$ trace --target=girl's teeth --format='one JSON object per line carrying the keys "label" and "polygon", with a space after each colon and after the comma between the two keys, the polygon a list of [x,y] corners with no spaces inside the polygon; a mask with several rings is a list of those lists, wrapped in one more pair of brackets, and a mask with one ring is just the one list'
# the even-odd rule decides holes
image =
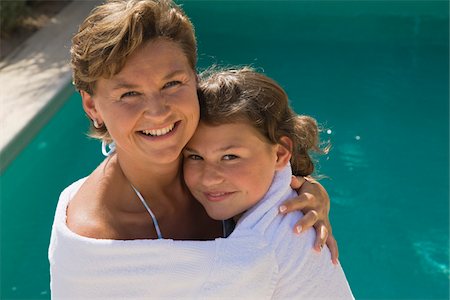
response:
{"label": "girl's teeth", "polygon": [[211,196],[216,197],[225,195],[225,193],[210,193]]}

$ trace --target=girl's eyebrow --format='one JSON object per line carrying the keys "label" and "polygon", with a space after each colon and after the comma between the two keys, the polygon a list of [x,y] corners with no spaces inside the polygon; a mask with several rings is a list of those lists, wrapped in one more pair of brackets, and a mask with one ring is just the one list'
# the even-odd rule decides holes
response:
{"label": "girl's eyebrow", "polygon": [[193,153],[197,152],[196,151],[188,147],[185,147],[184,150],[185,151]]}
{"label": "girl's eyebrow", "polygon": [[236,145],[230,144],[232,145],[228,145],[218,149],[216,150],[219,151],[225,152],[231,149],[237,149],[242,148],[242,146]]}
{"label": "girl's eyebrow", "polygon": [[[231,149],[235,150],[238,149],[245,148],[239,145],[235,145],[231,144],[233,145],[228,145],[221,148],[215,149],[214,152],[225,152],[230,150]],[[199,152],[194,149],[187,147],[185,147],[184,150],[185,151],[193,153],[196,153]]]}

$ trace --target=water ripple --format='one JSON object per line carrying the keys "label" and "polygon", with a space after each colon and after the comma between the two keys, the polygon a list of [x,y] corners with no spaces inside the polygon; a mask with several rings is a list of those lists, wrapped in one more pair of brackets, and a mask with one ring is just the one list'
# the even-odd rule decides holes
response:
{"label": "water ripple", "polygon": [[413,243],[414,249],[418,255],[422,260],[423,265],[426,272],[443,274],[450,279],[450,270],[448,262],[442,262],[443,256],[447,255],[448,259],[448,249],[431,241],[418,241]]}

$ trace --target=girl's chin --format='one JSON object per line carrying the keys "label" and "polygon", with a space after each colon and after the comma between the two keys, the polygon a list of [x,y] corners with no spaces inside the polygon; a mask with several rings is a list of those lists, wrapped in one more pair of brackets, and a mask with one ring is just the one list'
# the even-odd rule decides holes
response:
{"label": "girl's chin", "polygon": [[213,211],[209,210],[209,212],[207,209],[207,213],[211,219],[219,221],[226,220],[227,220],[234,217],[234,215],[232,214],[227,214],[222,211],[220,212]]}

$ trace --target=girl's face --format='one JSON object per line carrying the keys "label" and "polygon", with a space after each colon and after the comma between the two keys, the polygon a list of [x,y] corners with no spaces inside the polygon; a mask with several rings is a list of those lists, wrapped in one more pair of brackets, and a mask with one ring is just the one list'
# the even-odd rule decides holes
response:
{"label": "girl's face", "polygon": [[82,91],[83,105],[88,115],[99,123],[104,123],[116,144],[117,154],[145,162],[162,163],[177,161],[183,148],[192,136],[197,126],[199,118],[199,107],[196,89],[196,75],[189,65],[188,61],[181,49],[176,43],[162,39],[158,39],[147,43],[133,52],[120,72],[109,79],[103,78],[98,80],[95,91],[93,96]]}
{"label": "girl's face", "polygon": [[200,122],[196,132],[183,151],[184,161],[184,177],[187,185],[193,195],[205,208],[209,216],[214,219],[223,220],[239,215],[257,203],[264,195],[270,187],[275,171],[283,168],[289,161],[290,153],[286,148],[278,144],[274,145],[268,143],[261,134],[252,126],[245,123],[238,123],[209,126]]}

